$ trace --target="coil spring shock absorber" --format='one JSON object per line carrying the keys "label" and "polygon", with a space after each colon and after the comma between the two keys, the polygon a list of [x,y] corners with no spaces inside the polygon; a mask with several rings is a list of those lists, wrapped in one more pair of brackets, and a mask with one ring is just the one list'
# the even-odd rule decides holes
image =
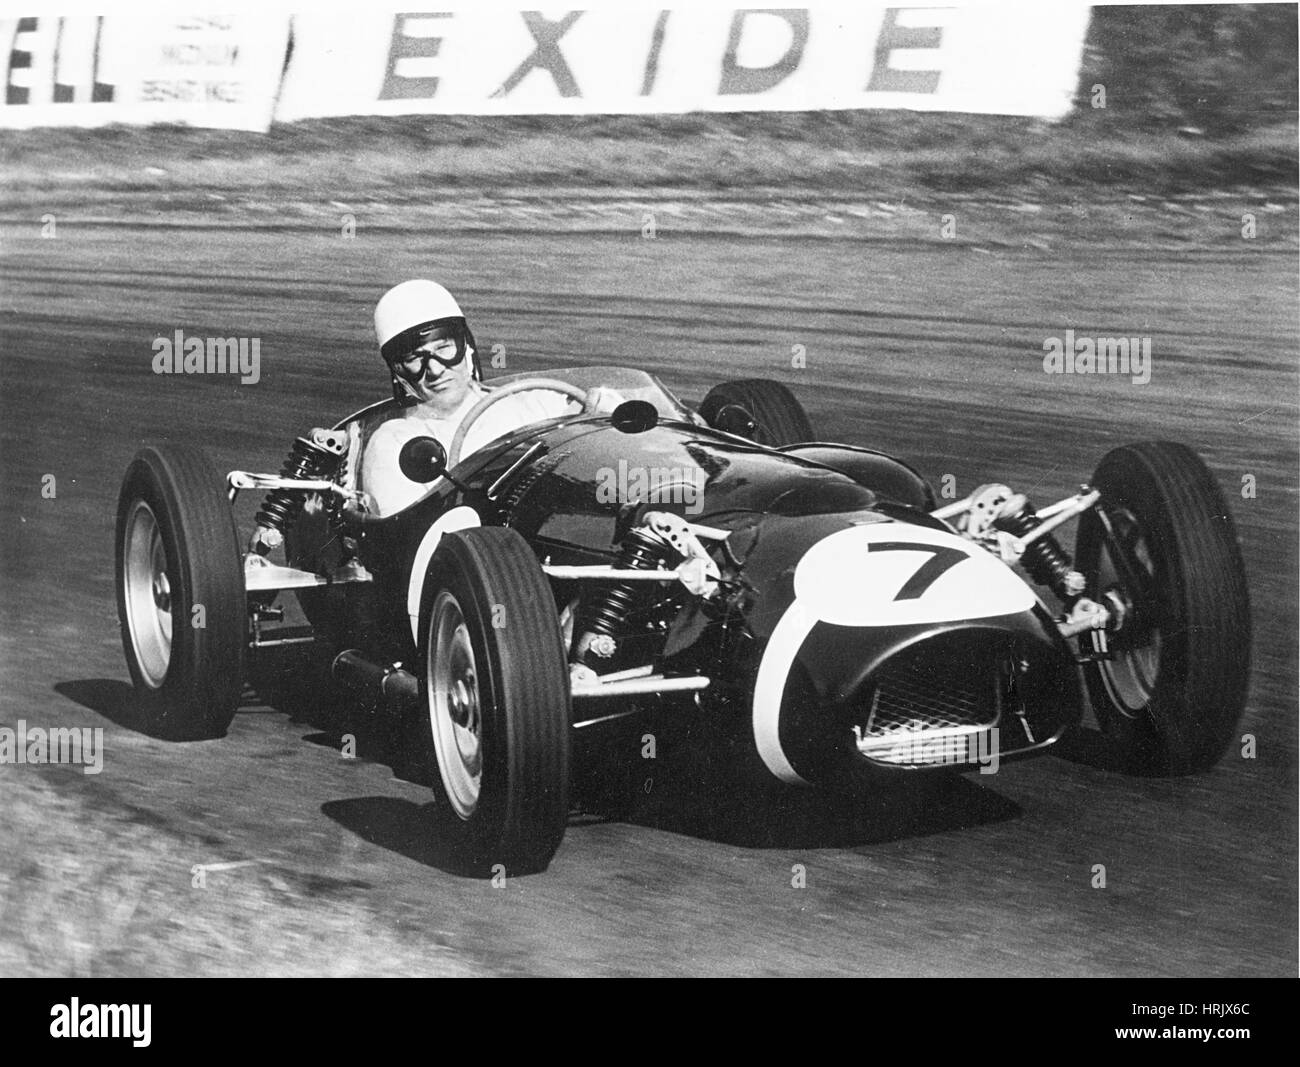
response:
{"label": "coil spring shock absorber", "polygon": [[[298,479],[331,479],[337,471],[345,446],[341,436],[328,431],[312,430],[310,437],[300,437],[295,440],[280,472],[280,477]],[[296,518],[305,503],[307,493],[302,489],[279,488],[268,491],[255,518],[256,527],[250,540],[250,551],[265,557],[282,542],[286,526]]]}
{"label": "coil spring shock absorber", "polygon": [[[1050,532],[1025,546],[1020,561],[1035,582],[1048,587],[1064,602],[1071,604],[1082,595],[1086,586],[1086,579],[1074,568],[1072,558]],[[1043,521],[1024,494],[1015,494],[1008,499],[993,524],[998,529],[1020,538],[1025,537]]]}
{"label": "coil spring shock absorber", "polygon": [[[573,661],[580,663],[588,652],[603,660],[613,655],[617,647],[614,635],[623,625],[642,592],[635,588],[642,583],[624,581],[598,589],[586,599],[579,612],[576,629],[581,635],[574,650]],[[621,552],[615,565],[621,569],[656,569],[663,565],[674,551],[661,537],[644,527],[634,527],[623,539]]]}

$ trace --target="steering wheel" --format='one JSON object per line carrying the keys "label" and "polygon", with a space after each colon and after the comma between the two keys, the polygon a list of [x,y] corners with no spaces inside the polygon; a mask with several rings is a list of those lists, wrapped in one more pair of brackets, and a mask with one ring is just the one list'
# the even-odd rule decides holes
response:
{"label": "steering wheel", "polygon": [[447,450],[447,467],[451,470],[460,461],[463,445],[470,429],[491,407],[507,397],[527,391],[544,391],[560,393],[586,407],[588,391],[558,379],[534,378],[512,382],[495,389],[476,403],[468,412],[455,433]]}

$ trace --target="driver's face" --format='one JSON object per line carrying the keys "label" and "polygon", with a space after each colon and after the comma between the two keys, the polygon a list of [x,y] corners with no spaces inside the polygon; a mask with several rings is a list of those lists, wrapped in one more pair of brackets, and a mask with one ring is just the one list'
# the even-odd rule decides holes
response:
{"label": "driver's face", "polygon": [[[449,338],[430,341],[413,351],[401,367],[408,375],[418,373],[422,362],[426,364],[420,377],[410,383],[420,398],[420,403],[435,415],[444,417],[453,413],[466,398],[472,377],[472,365],[468,347],[464,359],[454,366],[446,366],[440,360],[453,360],[456,354],[456,342]],[[430,354],[436,358],[425,358]]]}

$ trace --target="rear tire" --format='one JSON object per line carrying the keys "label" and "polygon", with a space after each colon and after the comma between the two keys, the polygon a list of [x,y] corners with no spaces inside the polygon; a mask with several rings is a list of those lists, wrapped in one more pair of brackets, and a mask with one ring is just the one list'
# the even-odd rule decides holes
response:
{"label": "rear tire", "polygon": [[419,632],[425,718],[421,745],[435,794],[435,829],[455,864],[473,874],[526,874],[545,869],[562,841],[568,818],[571,711],[571,693],[565,652],[552,591],[529,545],[516,531],[500,527],[483,527],[444,535],[431,561],[422,593]]}
{"label": "rear tire", "polygon": [[774,448],[815,440],[810,421],[801,404],[787,387],[779,382],[763,379],[746,379],[719,384],[709,391],[700,406],[699,413],[710,426],[714,426],[719,411],[726,405],[737,405],[748,411],[759,424],[753,439],[756,443]]}
{"label": "rear tire", "polygon": [[1087,596],[1104,603],[1107,590],[1116,590],[1132,604],[1131,617],[1109,640],[1114,659],[1085,663],[1084,674],[1093,708],[1103,732],[1121,747],[1121,762],[1136,773],[1182,775],[1209,770],[1233,741],[1248,693],[1251,627],[1246,577],[1232,517],[1216,480],[1200,457],[1185,445],[1167,442],[1145,442],[1115,449],[1103,458],[1091,483],[1102,495],[1099,504],[1080,518],[1076,566],[1088,581]]}
{"label": "rear tire", "polygon": [[116,525],[117,604],[124,649],[144,727],[153,734],[175,740],[193,740],[223,736],[234,717],[242,690],[247,621],[242,561],[234,519],[220,475],[200,451],[187,445],[142,448],[128,468],[119,497]]}

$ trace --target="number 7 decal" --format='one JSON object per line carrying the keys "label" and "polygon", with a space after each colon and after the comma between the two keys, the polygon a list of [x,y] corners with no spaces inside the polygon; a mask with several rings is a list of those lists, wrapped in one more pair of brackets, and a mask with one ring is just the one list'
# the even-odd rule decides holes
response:
{"label": "number 7 decal", "polygon": [[919,599],[942,575],[968,557],[968,553],[958,548],[913,542],[891,541],[871,544],[868,551],[872,553],[895,551],[909,551],[927,553],[930,557],[905,582],[895,597],[894,601]]}

